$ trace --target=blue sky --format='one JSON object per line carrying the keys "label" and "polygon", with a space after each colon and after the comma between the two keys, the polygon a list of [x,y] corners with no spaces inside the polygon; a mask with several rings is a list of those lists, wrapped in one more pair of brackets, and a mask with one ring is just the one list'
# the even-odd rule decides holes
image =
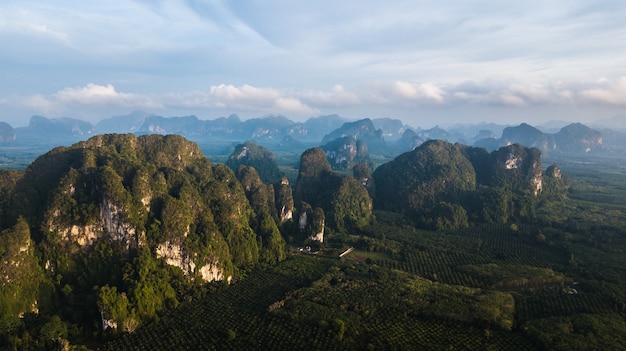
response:
{"label": "blue sky", "polygon": [[296,121],[319,115],[336,113],[349,118],[393,117],[415,127],[487,121],[510,124],[525,122],[540,124],[554,119],[588,123],[614,117],[626,119],[626,2],[622,0],[592,1],[561,0],[493,1],[348,0],[340,1],[247,0],[233,1],[205,0],[168,0],[48,1],[23,0],[0,2],[0,120],[16,126],[25,126],[32,115],[79,118],[91,121],[141,110],[165,116],[195,115],[206,120],[235,113],[245,118],[282,114]]}

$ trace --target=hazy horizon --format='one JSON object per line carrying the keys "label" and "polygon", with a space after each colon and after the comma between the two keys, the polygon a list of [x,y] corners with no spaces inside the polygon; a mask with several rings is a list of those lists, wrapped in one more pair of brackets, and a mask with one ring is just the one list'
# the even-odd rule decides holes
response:
{"label": "hazy horizon", "polygon": [[190,115],[209,120],[236,113],[243,119],[279,114],[298,122],[321,115],[336,114],[349,119],[390,117],[413,127],[448,126],[456,123],[541,124],[556,120],[592,124],[612,118],[617,126],[626,120],[626,74],[623,59],[626,55],[626,3],[619,1],[535,1],[514,3],[489,0],[452,3],[421,1],[356,1],[304,3],[278,0],[264,2],[118,0],[102,3],[29,0],[0,5],[0,69],[3,79],[0,85],[0,120],[16,127],[27,125],[32,115],[76,118],[92,122],[141,110],[167,117]]}

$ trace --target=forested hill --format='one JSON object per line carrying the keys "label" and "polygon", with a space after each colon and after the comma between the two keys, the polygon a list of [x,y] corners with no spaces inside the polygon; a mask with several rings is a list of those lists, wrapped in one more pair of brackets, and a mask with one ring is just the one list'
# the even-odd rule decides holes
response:
{"label": "forested hill", "polygon": [[538,201],[547,196],[555,196],[565,191],[565,184],[560,173],[543,174],[540,150],[533,148],[526,148],[518,144],[510,145],[489,153],[485,149],[456,144],[452,144],[439,140],[432,140],[426,142],[412,151],[402,154],[392,161],[378,167],[373,174],[376,187],[376,208],[403,213],[420,227],[442,230],[465,227],[473,223],[507,223],[513,219],[527,221],[533,218]]}
{"label": "forested hill", "polygon": [[[329,239],[336,245],[349,235],[360,232],[376,221],[374,208],[398,212],[416,227],[442,229],[466,227],[476,223],[504,223],[531,219],[540,197],[558,195],[564,185],[558,168],[542,175],[540,151],[515,144],[493,152],[438,140],[430,141],[371,172],[371,164],[364,162],[355,166],[352,175],[333,172],[322,148],[313,148],[303,152],[294,194],[288,180],[277,173],[271,152],[251,144],[243,145],[229,165],[211,163],[195,144],[177,135],[159,135],[105,134],[73,145],[54,149],[36,159],[25,171],[0,171],[0,252],[3,284],[0,288],[0,342],[31,339],[44,324],[54,331],[61,331],[59,336],[31,342],[44,348],[67,337],[67,325],[81,329],[72,331],[74,339],[97,333],[106,338],[107,333],[131,332],[182,302],[205,295],[207,282],[230,282],[244,277],[243,272],[256,265],[272,265],[287,258],[286,240],[295,245],[312,245]],[[25,314],[32,315],[34,320],[24,319]],[[29,267],[26,272],[17,267]]]}
{"label": "forested hill", "polygon": [[[196,145],[179,136],[137,136],[128,135],[100,135],[66,148],[57,148],[40,157],[23,172],[1,171],[1,222],[3,240],[15,241],[15,247],[30,248],[19,251],[26,261],[38,260],[39,266],[28,279],[9,277],[11,283],[0,288],[2,316],[16,318],[28,311],[59,315],[81,325],[91,325],[102,318],[103,324],[129,331],[155,317],[159,311],[176,306],[181,300],[193,296],[203,281],[231,281],[239,267],[263,262],[274,263],[285,258],[284,241],[278,229],[277,211],[266,207],[252,208],[243,187],[231,169],[221,164],[212,165]],[[33,285],[39,287],[40,296],[33,296]],[[249,177],[259,179],[252,168]],[[16,260],[2,260],[4,266]],[[27,306],[17,312],[14,306]]]}

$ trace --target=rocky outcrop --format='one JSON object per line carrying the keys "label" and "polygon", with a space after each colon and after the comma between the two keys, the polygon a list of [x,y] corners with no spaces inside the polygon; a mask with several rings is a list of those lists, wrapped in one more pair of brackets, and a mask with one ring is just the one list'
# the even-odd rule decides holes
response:
{"label": "rocky outcrop", "polygon": [[[112,203],[109,199],[104,198],[100,207],[101,213],[101,218],[103,223],[102,228],[105,235],[112,240],[124,243],[126,249],[143,247],[146,243],[145,232],[138,233],[134,226],[124,220],[127,216],[125,209]],[[142,203],[147,199],[141,198]]]}
{"label": "rocky outcrop", "polygon": [[452,144],[439,140],[429,140],[414,150],[401,155],[392,161],[378,167],[373,174],[376,185],[376,192],[379,207],[389,210],[417,209],[433,206],[442,201],[454,202],[461,193],[468,191],[473,191],[476,187],[476,173],[472,164],[464,155],[462,146]]}
{"label": "rocky outcrop", "polygon": [[333,169],[349,169],[362,162],[373,163],[369,157],[367,143],[361,140],[357,140],[352,136],[347,136],[345,137],[339,138],[326,144],[321,147],[325,152],[328,161]]}
{"label": "rocky outcrop", "polygon": [[306,234],[307,238],[311,240],[316,241],[323,243],[324,239],[325,223],[325,217],[323,209],[319,208],[311,208],[309,204],[303,203],[300,211],[300,215],[298,223],[301,232]]}
{"label": "rocky outcrop", "polygon": [[366,118],[358,121],[344,123],[344,125],[328,134],[322,139],[322,144],[326,144],[331,142],[334,140],[346,137],[351,136],[356,140],[361,140],[367,143],[371,149],[381,151],[386,148],[386,144],[383,138],[383,131],[375,128],[371,120]]}
{"label": "rocky outcrop", "polygon": [[543,150],[550,150],[556,147],[552,137],[540,131],[540,130],[525,123],[523,123],[515,127],[508,127],[503,130],[502,136],[500,142],[501,145],[509,145],[518,143],[528,147],[534,147]]}
{"label": "rocky outcrop", "polygon": [[557,147],[560,151],[567,152],[583,152],[587,153],[597,151],[603,149],[603,138],[601,133],[579,123],[575,123],[564,127],[558,132],[554,136]]}
{"label": "rocky outcrop", "polygon": [[399,150],[408,151],[412,150],[424,143],[426,140],[411,129],[407,129],[402,135],[400,139],[396,141],[396,146]]}
{"label": "rocky outcrop", "polygon": [[499,186],[517,190],[530,190],[535,197],[541,192],[543,176],[542,171],[541,152],[535,148],[528,149],[519,144],[503,147],[493,153],[494,165],[494,171],[492,179],[494,186]]}
{"label": "rocky outcrop", "polygon": [[330,170],[330,165],[322,149],[318,148],[312,148],[304,152],[301,157],[299,173],[296,186],[295,200],[296,206],[300,208],[304,202],[315,208],[320,208],[326,216],[326,225],[340,232],[360,228],[368,223],[373,217],[372,201],[366,189],[355,179],[350,175],[343,176]]}
{"label": "rocky outcrop", "polygon": [[[209,260],[209,262],[203,262],[204,264],[199,269],[190,255],[189,251],[180,243],[175,240],[167,240],[166,242],[159,244],[156,250],[157,257],[163,259],[168,264],[180,268],[185,275],[189,276],[197,272],[201,278],[203,280],[207,282],[214,281],[220,281],[224,279],[224,271],[219,265],[218,261]],[[228,276],[229,283],[232,277]]]}
{"label": "rocky outcrop", "polygon": [[254,167],[262,181],[267,184],[272,184],[280,180],[281,176],[278,166],[275,160],[275,156],[268,149],[253,142],[245,142],[247,143],[237,145],[232,153],[226,162],[226,165],[230,167],[236,173],[240,166],[245,166]]}
{"label": "rocky outcrop", "polygon": [[157,246],[156,251],[157,257],[163,259],[168,264],[179,268],[187,275],[194,271],[195,265],[190,258],[189,254],[182,244],[175,240],[167,240]]}
{"label": "rocky outcrop", "polygon": [[376,186],[376,203],[379,208],[392,211],[403,212],[420,223],[434,229],[466,226],[469,217],[491,221],[505,222],[512,218],[531,215],[537,198],[543,190],[543,181],[541,153],[537,148],[527,148],[519,144],[511,144],[489,154],[485,149],[449,143],[437,139],[426,142],[411,152],[404,153],[389,163],[379,166],[373,174]]}
{"label": "rocky outcrop", "polygon": [[274,186],[275,192],[275,202],[278,213],[279,222],[283,223],[293,218],[294,201],[291,186],[289,185],[289,181],[286,177],[282,177],[281,181]]}
{"label": "rocky outcrop", "polygon": [[139,248],[146,244],[145,232],[137,232],[136,228],[131,224],[125,221],[126,216],[127,217],[125,209],[112,203],[109,199],[103,198],[100,204],[99,212],[99,216],[93,219],[93,223],[82,225],[73,223],[68,225],[62,217],[61,209],[55,209],[48,221],[47,228],[48,231],[58,233],[58,236],[68,242],[76,244],[82,248],[90,247],[94,242],[100,238],[104,238],[121,243],[127,252],[131,248]]}
{"label": "rocky outcrop", "polygon": [[383,132],[383,136],[386,141],[395,141],[399,139],[403,134],[407,128],[400,119],[382,118],[375,118],[377,119],[372,119],[372,123],[377,130],[381,130]]}
{"label": "rocky outcrop", "polygon": [[353,167],[353,176],[359,183],[365,187],[370,195],[370,197],[375,198],[375,184],[374,179],[371,174],[370,165],[364,162],[358,164]]}
{"label": "rocky outcrop", "polygon": [[0,122],[0,145],[3,145],[10,144],[16,141],[16,134],[14,129],[8,124],[4,122]]}
{"label": "rocky outcrop", "polygon": [[324,239],[324,228],[325,224],[322,220],[315,224],[319,229],[315,232],[311,234],[310,239],[318,242],[323,243]]}

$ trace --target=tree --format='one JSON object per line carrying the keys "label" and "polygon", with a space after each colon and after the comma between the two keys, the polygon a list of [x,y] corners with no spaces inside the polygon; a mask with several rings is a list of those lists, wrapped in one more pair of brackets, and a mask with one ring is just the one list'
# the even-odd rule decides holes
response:
{"label": "tree", "polygon": [[49,346],[55,345],[58,346],[67,345],[67,340],[68,332],[67,327],[58,315],[54,315],[47,323],[42,326],[39,332],[41,340],[42,340]]}

